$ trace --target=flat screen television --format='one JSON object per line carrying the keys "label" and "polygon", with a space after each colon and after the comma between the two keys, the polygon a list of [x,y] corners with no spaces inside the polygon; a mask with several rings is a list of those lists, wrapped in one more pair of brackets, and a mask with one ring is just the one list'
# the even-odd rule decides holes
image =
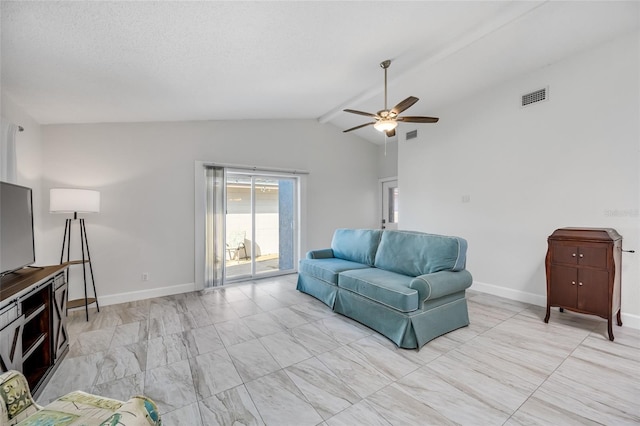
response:
{"label": "flat screen television", "polygon": [[0,277],[34,263],[35,258],[33,215],[32,192],[30,188],[4,182],[0,182]]}

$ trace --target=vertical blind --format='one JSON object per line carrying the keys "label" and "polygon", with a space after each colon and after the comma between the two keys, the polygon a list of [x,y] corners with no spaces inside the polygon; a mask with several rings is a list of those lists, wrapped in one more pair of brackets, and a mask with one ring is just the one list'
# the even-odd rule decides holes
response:
{"label": "vertical blind", "polygon": [[225,261],[225,222],[224,218],[225,212],[225,190],[224,167],[210,166],[205,166],[206,180],[206,210],[205,241],[205,280],[204,284],[205,288],[209,288],[219,286],[223,284]]}

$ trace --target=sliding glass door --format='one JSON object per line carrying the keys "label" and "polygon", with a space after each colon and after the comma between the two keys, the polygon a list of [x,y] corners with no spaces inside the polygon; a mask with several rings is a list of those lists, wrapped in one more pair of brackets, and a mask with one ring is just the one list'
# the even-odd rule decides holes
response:
{"label": "sliding glass door", "polygon": [[226,201],[225,230],[226,247],[225,260],[225,282],[275,275],[294,271],[296,246],[296,210],[297,178],[272,174],[244,173],[240,171],[226,173]]}

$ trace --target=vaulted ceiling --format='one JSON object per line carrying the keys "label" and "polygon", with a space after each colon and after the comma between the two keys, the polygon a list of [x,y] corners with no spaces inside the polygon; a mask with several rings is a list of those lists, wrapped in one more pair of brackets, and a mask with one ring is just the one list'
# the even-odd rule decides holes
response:
{"label": "vaulted ceiling", "polygon": [[[383,108],[383,72],[378,63],[386,59],[393,60],[389,73],[389,105],[412,95],[422,99],[410,109],[410,115],[438,115],[438,108],[491,85],[561,60],[565,56],[639,29],[639,2],[589,1],[387,1],[254,1],[143,1],[60,1],[42,2],[1,1],[1,74],[2,92],[42,124],[69,123],[249,119],[315,119],[346,129],[368,120],[342,112],[343,107],[375,112]],[[369,126],[356,134],[378,144],[382,135]]]}

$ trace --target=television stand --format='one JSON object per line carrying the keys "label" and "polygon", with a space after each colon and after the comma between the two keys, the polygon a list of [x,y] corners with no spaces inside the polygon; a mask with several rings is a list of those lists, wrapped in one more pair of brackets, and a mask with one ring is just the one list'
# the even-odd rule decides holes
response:
{"label": "television stand", "polygon": [[68,264],[22,269],[0,278],[0,371],[16,370],[22,372],[26,377],[34,397],[38,396],[68,350],[69,341],[66,323],[67,285],[65,274]]}

